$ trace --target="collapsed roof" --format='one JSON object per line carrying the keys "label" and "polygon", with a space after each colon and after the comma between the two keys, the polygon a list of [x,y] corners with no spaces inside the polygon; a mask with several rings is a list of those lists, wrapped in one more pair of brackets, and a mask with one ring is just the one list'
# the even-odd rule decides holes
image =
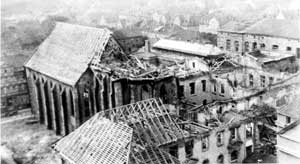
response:
{"label": "collapsed roof", "polygon": [[97,113],[90,119],[77,129],[57,142],[54,147],[65,159],[74,164],[113,163],[119,164],[130,163],[151,163],[156,164],[179,163],[178,159],[173,157],[159,148],[159,146],[173,142],[182,139],[188,135],[187,132],[184,132],[169,114],[167,110],[160,100],[152,99],[148,99],[131,104],[122,106]]}

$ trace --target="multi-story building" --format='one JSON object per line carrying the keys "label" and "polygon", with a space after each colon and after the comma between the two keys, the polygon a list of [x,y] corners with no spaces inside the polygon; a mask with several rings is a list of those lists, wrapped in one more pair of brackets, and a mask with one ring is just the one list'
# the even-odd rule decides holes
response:
{"label": "multi-story building", "polygon": [[1,59],[1,115],[9,115],[15,113],[20,109],[26,108],[30,106],[29,96],[26,79],[25,72],[23,65],[25,61],[28,57],[23,55],[17,55],[13,56],[2,56]]}
{"label": "multi-story building", "polygon": [[264,19],[257,22],[252,25],[241,26],[238,28],[226,28],[218,30],[218,39],[217,44],[220,49],[240,54],[254,51],[258,50],[263,51],[274,51],[276,52],[292,54],[298,58],[300,58],[300,20],[269,19]]}

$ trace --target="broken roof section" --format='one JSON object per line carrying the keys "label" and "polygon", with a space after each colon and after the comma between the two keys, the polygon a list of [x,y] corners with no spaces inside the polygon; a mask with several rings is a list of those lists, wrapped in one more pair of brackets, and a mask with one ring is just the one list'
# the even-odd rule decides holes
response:
{"label": "broken roof section", "polygon": [[202,57],[211,57],[218,56],[222,54],[222,51],[217,47],[209,44],[205,44],[193,43],[182,41],[178,41],[165,39],[161,39],[153,45],[153,47],[159,49],[172,51],[179,52]]}
{"label": "broken roof section", "polygon": [[267,63],[274,62],[294,57],[294,55],[292,54],[282,53],[278,52],[256,51],[254,52],[248,53],[250,56],[251,57],[255,59],[257,61],[261,63]]}
{"label": "broken roof section", "polygon": [[165,144],[173,142],[183,138],[188,134],[183,132],[177,124],[172,118],[160,100],[152,99],[147,99],[149,100],[140,101],[136,103],[126,105],[104,111],[98,113],[73,132],[61,139],[54,145],[54,149],[58,151],[65,159],[74,164],[94,164],[98,163],[111,164],[137,163],[168,164],[179,164],[180,162],[169,154],[160,149],[159,146]]}
{"label": "broken roof section", "polygon": [[103,29],[71,24],[57,22],[55,28],[45,41],[42,43],[34,54],[24,66],[28,68],[46,75],[64,83],[70,85],[75,85],[78,80],[87,68],[93,57],[95,53],[102,54],[108,41],[112,34],[112,32],[106,29]]}
{"label": "broken roof section", "polygon": [[102,117],[98,113],[73,132],[68,135],[57,142],[54,148],[56,150],[66,159],[73,164],[94,164],[98,163],[113,164],[123,164],[128,162],[129,155],[130,151],[130,145],[132,137],[133,130],[127,125],[123,123],[115,123],[106,118]]}
{"label": "broken roof section", "polygon": [[158,146],[174,142],[187,136],[188,134],[183,131],[174,120],[170,116],[168,111],[164,105],[161,100],[152,99],[148,99],[131,104],[114,108],[103,112],[105,116],[115,120],[120,120],[125,122],[129,124],[134,130],[134,138],[138,144],[145,145],[149,145],[147,144],[152,143],[157,146]]}

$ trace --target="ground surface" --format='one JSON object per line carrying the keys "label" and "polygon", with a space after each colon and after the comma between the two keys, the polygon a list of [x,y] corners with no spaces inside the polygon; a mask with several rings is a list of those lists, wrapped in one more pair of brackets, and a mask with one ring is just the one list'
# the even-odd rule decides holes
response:
{"label": "ground surface", "polygon": [[1,123],[1,145],[0,149],[1,159],[1,163],[3,164],[7,163],[8,164],[20,163],[25,164],[60,164],[61,161],[58,155],[52,150],[50,146],[61,137],[55,135],[54,131],[47,130],[45,126],[38,123],[28,124],[29,120],[28,118],[25,119],[18,119],[9,122]]}

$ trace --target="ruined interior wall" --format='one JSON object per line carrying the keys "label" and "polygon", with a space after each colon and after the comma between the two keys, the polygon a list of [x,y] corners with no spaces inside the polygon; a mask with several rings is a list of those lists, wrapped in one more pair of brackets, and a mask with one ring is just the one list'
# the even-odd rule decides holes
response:
{"label": "ruined interior wall", "polygon": [[[184,97],[188,100],[192,102],[196,102],[194,103],[200,105],[206,100],[207,104],[215,100],[224,100],[230,98],[232,94],[232,87],[228,85],[228,83],[226,80],[217,78],[218,79],[212,80],[210,79],[209,75],[203,75],[205,76],[191,78],[181,79],[180,80],[179,85],[183,86],[184,88]],[[191,89],[190,85],[191,83],[195,83],[195,93],[191,95]],[[202,82],[201,83],[202,79],[206,81],[206,87],[205,91],[203,91]],[[224,84],[224,94],[222,93],[221,92],[221,84]],[[216,92],[214,92],[214,85],[216,85]]]}

